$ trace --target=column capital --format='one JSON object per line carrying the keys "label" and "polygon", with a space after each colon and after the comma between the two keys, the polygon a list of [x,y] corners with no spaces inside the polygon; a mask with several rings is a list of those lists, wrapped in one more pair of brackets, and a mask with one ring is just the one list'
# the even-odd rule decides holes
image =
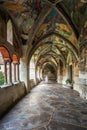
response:
{"label": "column capital", "polygon": [[8,59],[4,58],[4,63],[9,63],[7,62],[11,63],[12,62],[11,59]]}

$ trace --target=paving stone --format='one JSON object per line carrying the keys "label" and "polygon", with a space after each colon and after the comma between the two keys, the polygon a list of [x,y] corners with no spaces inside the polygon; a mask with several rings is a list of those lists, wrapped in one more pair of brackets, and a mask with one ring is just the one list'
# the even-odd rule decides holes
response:
{"label": "paving stone", "polygon": [[70,124],[64,123],[53,121],[51,121],[47,128],[47,130],[87,130],[87,128],[82,128],[84,127],[77,126]]}
{"label": "paving stone", "polygon": [[45,128],[39,128],[37,129],[32,129],[35,130],[48,130]]}
{"label": "paving stone", "polygon": [[2,120],[0,120],[0,130],[87,130],[87,100],[85,100],[80,97],[78,92],[76,91],[65,88],[64,88],[56,83],[52,83],[47,84],[43,82],[31,90],[31,92],[22,99]]}

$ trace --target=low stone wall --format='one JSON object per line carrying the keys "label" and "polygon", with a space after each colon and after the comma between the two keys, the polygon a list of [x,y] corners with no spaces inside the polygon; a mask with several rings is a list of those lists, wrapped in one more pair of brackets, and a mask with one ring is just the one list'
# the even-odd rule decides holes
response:
{"label": "low stone wall", "polygon": [[[87,80],[81,80],[78,76],[74,76],[74,80],[73,89],[79,92],[80,96],[81,97],[85,99],[87,99]],[[65,80],[66,82],[67,76],[58,76],[57,82],[62,85],[62,87],[68,88],[66,85]],[[82,81],[84,82],[79,82]]]}
{"label": "low stone wall", "polygon": [[79,88],[81,95],[82,98],[87,99],[87,84],[86,86],[84,85],[80,85]]}
{"label": "low stone wall", "polygon": [[31,90],[35,85],[36,87],[36,84],[34,80],[35,79],[31,79],[30,81],[29,79],[29,84]]}
{"label": "low stone wall", "polygon": [[78,91],[80,93],[80,97],[85,98],[83,99],[87,99],[87,85],[85,84],[83,83],[85,82],[80,82],[81,80],[78,76],[74,76],[74,90]]}
{"label": "low stone wall", "polygon": [[42,80],[37,78],[36,81],[37,86],[41,81]]}
{"label": "low stone wall", "polygon": [[30,79],[29,82],[29,88],[28,89],[30,90],[40,83],[41,81],[42,80],[36,79],[36,82],[34,79]]}
{"label": "low stone wall", "polygon": [[9,111],[10,108],[20,99],[25,95],[26,95],[26,88],[24,83],[23,82],[19,82],[21,83],[14,84],[10,86],[2,88],[0,88],[0,118],[8,111]]}
{"label": "low stone wall", "polygon": [[74,86],[74,90],[78,91],[80,93],[80,97],[85,98],[83,99],[87,99],[87,86],[85,85],[79,84],[75,84]]}

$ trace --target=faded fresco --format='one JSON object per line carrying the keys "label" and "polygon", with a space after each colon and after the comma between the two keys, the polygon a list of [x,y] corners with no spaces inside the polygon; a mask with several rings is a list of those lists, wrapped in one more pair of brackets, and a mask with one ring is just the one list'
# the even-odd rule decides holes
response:
{"label": "faded fresco", "polygon": [[16,23],[17,21],[17,26],[19,27],[21,35],[22,38],[27,39],[28,39],[28,36],[30,32],[31,28],[33,25],[35,20],[36,20],[40,13],[43,7],[44,3],[44,1],[38,0],[15,0],[13,1],[7,2],[3,5],[9,10],[10,10],[15,19]]}
{"label": "faded fresco", "polygon": [[83,42],[81,41],[87,40],[87,19],[84,24],[84,25],[81,36],[80,41]]}
{"label": "faded fresco", "polygon": [[82,52],[80,58],[79,68],[81,72],[86,72],[87,70],[87,46],[85,46],[82,50]]}
{"label": "faded fresco", "polygon": [[71,28],[70,27],[60,14],[59,14],[57,10],[53,9],[49,15],[48,15],[44,21],[44,22],[41,26],[37,32],[38,37],[37,35],[36,38],[41,36],[45,34],[50,32],[51,31],[55,31],[62,35],[63,36],[67,39],[71,41],[71,42],[75,44],[76,42],[77,44],[77,39],[75,37],[74,33],[73,33]]}
{"label": "faded fresco", "polygon": [[[87,8],[87,1],[85,0],[65,0],[61,2],[64,3],[65,7],[66,5],[66,10],[67,10],[70,16],[74,21],[74,22],[77,26],[77,27],[80,31],[81,25],[82,27],[83,13],[86,12]],[[70,9],[69,7],[70,5]]]}
{"label": "faded fresco", "polygon": [[[47,42],[48,44],[47,46],[41,46],[41,50],[40,48],[38,48],[38,52],[40,52],[40,55],[44,55],[43,54],[52,52],[52,55],[55,56],[55,54],[60,55],[62,55],[63,59],[67,57],[69,50],[71,53],[71,55],[75,55],[76,57],[76,53],[73,52],[78,49],[79,45],[78,46],[76,35],[75,37],[73,26],[71,29],[71,26],[63,15],[60,14],[63,14],[59,12],[57,8],[57,1],[59,2],[58,0],[47,0],[49,1],[43,0],[10,0],[9,2],[7,1],[2,5],[5,6],[11,13],[14,19],[15,23],[17,23],[19,33],[21,34],[22,43],[25,43],[25,44],[22,45],[26,45],[26,43],[26,42],[29,37],[30,32],[36,20],[38,20],[38,18],[42,10],[46,4],[50,6],[52,6],[50,11],[48,15],[44,18],[43,13],[42,16],[41,26],[36,26],[38,29],[32,42],[32,44],[33,46],[37,44],[38,42],[42,44],[43,45]],[[85,2],[82,0],[60,0],[60,1],[59,5],[64,5],[64,9],[67,14],[69,13],[69,15],[71,19],[77,30],[78,32],[79,30],[80,29],[80,25],[83,26],[80,21],[85,19],[82,19],[83,13],[86,9],[86,2]],[[85,22],[84,27],[84,39],[86,39],[87,23],[87,22]],[[52,33],[49,32],[55,32],[55,33],[60,35],[60,36],[52,34]],[[35,56],[36,60],[37,58],[39,53],[36,53]],[[55,2],[56,2],[55,7],[51,5]],[[49,36],[49,33],[53,35]],[[48,36],[47,38],[45,37]],[[40,51],[43,50],[42,52]],[[78,27],[78,23],[79,25]],[[48,4],[49,3],[51,4]],[[33,34],[32,35],[33,37]]]}

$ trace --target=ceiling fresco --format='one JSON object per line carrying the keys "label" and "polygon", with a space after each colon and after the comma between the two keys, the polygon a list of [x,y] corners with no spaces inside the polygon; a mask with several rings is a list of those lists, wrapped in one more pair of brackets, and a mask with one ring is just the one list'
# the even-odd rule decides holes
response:
{"label": "ceiling fresco", "polygon": [[[38,30],[35,37],[35,42],[38,41],[39,38],[45,35],[50,33],[51,32],[56,32],[61,35],[65,38],[72,42],[73,45],[74,43],[76,47],[77,41],[77,40],[72,29],[71,29],[69,24],[67,24],[67,23],[64,19],[59,13],[56,9],[53,9],[51,12],[46,18],[43,23]],[[52,38],[52,42],[58,42],[59,41],[59,37],[53,37],[52,35],[51,40]]]}
{"label": "ceiling fresco", "polygon": [[[77,26],[77,28],[81,27],[83,25],[80,25],[84,23],[82,23],[83,15],[87,10],[87,0],[65,0],[63,1],[62,2],[62,3],[66,9],[68,14],[69,14],[72,19]],[[70,7],[69,8],[69,6],[70,6]]]}
{"label": "ceiling fresco", "polygon": [[47,57],[45,57],[45,54],[44,56],[40,58],[37,65],[41,67],[44,65],[42,64],[49,63],[47,62],[54,64],[56,66],[57,66],[57,62],[56,61],[52,56],[53,55],[47,55]]}
{"label": "ceiling fresco", "polygon": [[85,22],[82,32],[80,36],[80,40],[81,42],[87,40],[87,20],[86,18]]}
{"label": "ceiling fresco", "polygon": [[7,8],[7,10],[11,11],[12,16],[14,17],[16,22],[21,34],[21,37],[24,39],[28,39],[28,36],[31,29],[35,21],[38,17],[42,9],[44,4],[44,0],[43,1],[39,0],[9,0],[11,1],[6,1],[3,6]]}
{"label": "ceiling fresco", "polygon": [[[27,45],[28,47],[27,51],[28,53],[27,55],[29,56],[29,51],[33,50],[34,50],[33,55],[35,59],[36,63],[40,57],[44,57],[39,60],[39,63],[43,63],[47,60],[51,60],[52,63],[52,59],[55,64],[58,62],[54,62],[55,60],[59,62],[61,58],[65,63],[67,60],[67,56],[68,58],[68,63],[70,60],[77,60],[78,58],[78,53],[79,45],[78,40],[80,37],[80,41],[87,40],[87,0],[1,0],[0,3],[5,8],[6,8],[13,18],[16,25],[17,25],[23,45]],[[47,14],[44,13],[46,8],[47,12]],[[31,50],[30,50],[30,46],[32,46]],[[35,36],[34,34],[35,31]]]}
{"label": "ceiling fresco", "polygon": [[[49,42],[49,38],[47,42],[47,38],[46,41],[44,39],[43,42],[40,46],[39,49],[38,47],[34,54],[35,60],[37,64],[38,58],[39,60],[39,65],[41,65],[42,64],[45,59],[46,61],[47,56],[49,55],[48,61],[49,59],[52,63],[52,59],[54,59],[54,62],[56,58],[56,61],[60,61],[57,59],[61,59],[64,64],[65,64],[68,54],[69,53],[72,55],[69,55],[73,57],[68,59],[76,60],[74,59],[76,59],[76,54],[74,48],[71,47],[73,46],[69,46],[71,45],[60,38],[53,36],[52,38],[51,36],[51,41],[54,40],[52,41],[54,42]],[[45,57],[46,58],[41,58],[41,57]],[[55,61],[54,63],[56,64]],[[71,60],[67,60],[69,61]],[[58,40],[55,40],[56,39]],[[40,58],[42,59],[39,59]]]}
{"label": "ceiling fresco", "polygon": [[62,1],[60,0],[47,0],[53,3],[56,3]]}

